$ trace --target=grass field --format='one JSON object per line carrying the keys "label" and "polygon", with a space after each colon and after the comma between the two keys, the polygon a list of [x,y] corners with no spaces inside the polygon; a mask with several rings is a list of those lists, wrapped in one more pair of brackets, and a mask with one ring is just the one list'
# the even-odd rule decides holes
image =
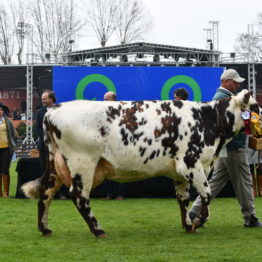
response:
{"label": "grass field", "polygon": [[[207,261],[224,262],[262,262],[262,229],[243,228],[241,215],[236,199],[230,198],[213,200],[211,207],[211,219],[205,228],[201,228],[197,234],[186,234],[181,227],[179,207],[175,199],[127,199],[123,201],[108,201],[97,199],[92,199],[91,204],[94,213],[107,234],[107,239],[96,239],[89,231],[87,226],[70,200],[53,200],[49,214],[49,221],[50,227],[53,231],[53,237],[44,237],[36,230],[37,218],[37,201],[10,198],[6,199],[0,198],[0,262],[22,262],[53,261],[57,262],[76,261],[107,262],[137,261],[162,262],[167,261],[182,262],[203,262]],[[258,217],[262,218],[262,198],[256,198],[255,203]],[[14,196],[17,177],[14,171],[15,163],[12,164],[12,186],[11,195]]]}

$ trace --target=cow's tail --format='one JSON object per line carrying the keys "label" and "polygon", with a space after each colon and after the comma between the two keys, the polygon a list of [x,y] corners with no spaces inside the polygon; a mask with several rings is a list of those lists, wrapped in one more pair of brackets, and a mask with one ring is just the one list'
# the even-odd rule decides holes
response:
{"label": "cow's tail", "polygon": [[27,183],[23,184],[21,188],[24,193],[26,197],[33,199],[37,199],[39,195],[39,191],[41,182],[41,178],[38,178],[38,179],[31,181]]}

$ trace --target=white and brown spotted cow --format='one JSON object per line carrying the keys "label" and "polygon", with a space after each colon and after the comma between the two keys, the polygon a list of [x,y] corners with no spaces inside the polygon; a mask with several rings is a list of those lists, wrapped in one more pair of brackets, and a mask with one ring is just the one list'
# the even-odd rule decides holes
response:
{"label": "white and brown spotted cow", "polygon": [[[49,152],[48,169],[39,180],[30,182],[22,187],[27,195],[32,197],[37,191],[39,199],[38,206],[38,228],[45,236],[52,232],[48,229],[47,218],[49,203],[62,182],[69,185],[73,201],[95,236],[104,237],[105,233],[99,225],[90,208],[89,197],[91,189],[101,183],[105,178],[121,182],[135,181],[156,176],[167,176],[175,180],[176,195],[181,208],[182,226],[189,232],[194,232],[201,222],[205,221],[208,217],[208,207],[210,200],[210,189],[206,178],[222,147],[232,139],[244,126],[240,111],[247,110],[254,111],[260,115],[260,109],[257,103],[246,90],[235,96],[221,100],[204,103],[200,102],[180,101],[107,102],[75,101],[60,104],[47,112],[44,121],[45,139]],[[203,206],[201,216],[193,221],[188,217],[189,194],[188,189],[190,184],[194,186],[202,198]]]}

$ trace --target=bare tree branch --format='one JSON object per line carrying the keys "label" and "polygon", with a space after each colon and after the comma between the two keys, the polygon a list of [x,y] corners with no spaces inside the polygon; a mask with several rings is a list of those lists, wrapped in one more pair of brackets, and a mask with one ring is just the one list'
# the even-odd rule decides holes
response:
{"label": "bare tree branch", "polygon": [[[115,17],[117,9],[116,2],[116,0],[90,0],[87,7],[83,7],[84,10],[85,8],[86,18],[87,22],[95,34],[102,47],[104,47],[109,39],[113,34],[115,30],[116,26],[115,25]],[[85,4],[85,2],[82,3]]]}
{"label": "bare tree branch", "polygon": [[10,15],[8,8],[2,4],[0,4],[0,57],[4,64],[11,64],[14,48],[14,31],[12,26],[10,26],[12,23],[12,18]]}
{"label": "bare tree branch", "polygon": [[74,4],[74,0],[31,0],[31,14],[33,18],[33,22],[35,30],[34,37],[34,45],[36,48],[39,55],[44,59],[44,55],[48,53],[56,54],[60,52],[67,52],[70,46],[69,42],[76,33],[81,29],[83,25],[77,17],[75,13]]}
{"label": "bare tree branch", "polygon": [[27,15],[28,7],[28,6],[25,1],[19,0],[15,1],[17,2],[12,1],[11,3],[10,1],[10,7],[12,15],[13,21],[13,27],[15,31],[16,40],[17,46],[17,55],[18,63],[21,64],[22,62],[22,55],[24,47],[25,39],[26,36],[28,31],[27,24],[29,20]]}
{"label": "bare tree branch", "polygon": [[238,34],[238,36],[236,39],[236,43],[234,47],[235,51],[238,52],[252,53],[255,54],[256,57],[260,57],[261,59],[260,55],[262,51],[262,13],[259,13],[257,17],[257,31],[252,35],[248,33],[244,33]]}
{"label": "bare tree branch", "polygon": [[117,36],[121,44],[125,44],[130,43],[143,38],[145,34],[151,30],[153,25],[153,20],[138,0],[118,0],[118,5],[116,23],[116,30]]}

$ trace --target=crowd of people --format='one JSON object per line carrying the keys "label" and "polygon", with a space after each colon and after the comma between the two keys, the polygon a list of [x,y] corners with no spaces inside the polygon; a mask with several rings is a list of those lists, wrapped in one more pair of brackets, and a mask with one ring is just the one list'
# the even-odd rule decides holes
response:
{"label": "crowd of people", "polygon": [[26,112],[24,111],[20,111],[19,109],[15,108],[10,112],[10,115],[9,115],[12,120],[26,120]]}
{"label": "crowd of people", "polygon": [[[244,227],[262,227],[262,224],[257,217],[254,205],[254,196],[262,196],[262,164],[260,164],[259,152],[247,148],[247,136],[243,133],[239,133],[222,151],[217,163],[209,176],[209,183],[211,190],[211,199],[215,198],[230,179],[232,184],[242,212]],[[9,193],[10,179],[9,170],[11,159],[16,147],[17,134],[12,122],[7,116],[8,109],[0,102],[0,196],[8,197]],[[43,128],[42,126],[45,113],[56,104],[55,92],[46,89],[41,96],[43,107],[37,111],[36,118],[36,129],[38,137],[38,142],[37,147],[40,153],[40,168],[42,173],[45,168],[45,159],[46,157],[44,147]],[[221,76],[221,85],[214,95],[213,100],[216,100],[231,96],[239,90],[240,85],[245,79],[239,76],[238,72],[233,69],[226,69]],[[107,192],[106,199],[114,199],[123,200],[125,196],[124,188],[122,184],[108,180],[104,181]],[[201,211],[201,206],[202,202],[200,197],[197,197],[192,206],[189,213],[191,219],[199,215]],[[189,94],[185,88],[179,88],[174,91],[174,100],[188,100]],[[116,94],[112,92],[108,92],[104,94],[104,101],[117,101]],[[63,189],[59,198],[68,197],[68,189]],[[12,113],[13,119],[22,118],[15,109]]]}

